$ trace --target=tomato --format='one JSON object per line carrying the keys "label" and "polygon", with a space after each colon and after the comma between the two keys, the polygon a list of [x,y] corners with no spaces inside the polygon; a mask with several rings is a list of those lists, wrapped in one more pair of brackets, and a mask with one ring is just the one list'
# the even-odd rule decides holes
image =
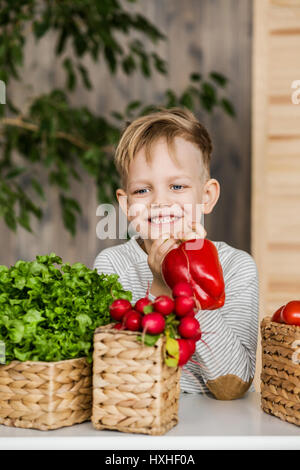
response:
{"label": "tomato", "polygon": [[271,321],[274,322],[281,323],[282,321],[281,317],[281,313],[282,309],[286,306],[284,305],[280,307],[273,315]]}
{"label": "tomato", "polygon": [[291,301],[286,304],[281,313],[281,319],[284,323],[292,325],[300,326],[300,300],[294,300],[296,301]]}

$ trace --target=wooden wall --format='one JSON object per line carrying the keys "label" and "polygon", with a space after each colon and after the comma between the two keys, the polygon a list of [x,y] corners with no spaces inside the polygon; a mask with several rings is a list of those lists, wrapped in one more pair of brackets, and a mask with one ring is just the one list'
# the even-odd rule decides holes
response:
{"label": "wooden wall", "polygon": [[[123,2],[128,10],[141,12],[155,24],[169,39],[157,46],[157,52],[169,62],[169,76],[163,76],[157,73],[148,80],[137,74],[129,78],[120,71],[112,80],[102,60],[96,65],[87,60],[95,88],[91,93],[79,88],[71,97],[73,104],[86,104],[94,111],[108,116],[112,110],[122,110],[130,99],[141,99],[148,103],[159,103],[163,93],[169,86],[179,93],[187,86],[189,74],[193,72],[207,73],[214,69],[223,73],[231,79],[228,91],[237,111],[237,119],[233,120],[220,112],[203,119],[212,135],[215,147],[212,163],[212,177],[219,179],[221,186],[221,196],[213,213],[206,217],[205,224],[210,239],[223,240],[238,248],[250,251],[250,138],[251,40],[252,0],[141,0],[135,4]],[[119,242],[111,240],[102,241],[97,239],[95,229],[97,223],[95,189],[90,179],[85,178],[82,186],[74,185],[74,192],[79,197],[83,210],[76,236],[73,240],[63,228],[56,193],[46,185],[47,201],[44,205],[45,216],[42,222],[34,224],[35,234],[31,235],[20,228],[15,236],[0,222],[0,264],[12,264],[18,259],[33,259],[35,255],[54,251],[70,262],[81,261],[91,267],[95,256],[104,247]],[[56,37],[50,33],[38,46],[29,37],[24,68],[21,74],[24,80],[23,84],[15,83],[9,86],[7,91],[18,104],[23,103],[27,97],[44,92],[63,85],[64,77],[61,68],[61,62],[56,59],[53,52]],[[41,173],[41,180],[45,182],[45,177]],[[153,46],[149,44],[147,48],[151,51]]]}
{"label": "wooden wall", "polygon": [[[253,126],[252,130],[253,144],[252,167],[252,252],[257,263],[260,277],[260,318],[271,314],[287,301],[300,299],[300,105],[292,104],[292,82],[300,79],[300,3],[292,0],[255,0],[254,17],[253,82]],[[259,387],[260,361],[260,346],[257,355],[259,367],[257,371],[256,384]]]}

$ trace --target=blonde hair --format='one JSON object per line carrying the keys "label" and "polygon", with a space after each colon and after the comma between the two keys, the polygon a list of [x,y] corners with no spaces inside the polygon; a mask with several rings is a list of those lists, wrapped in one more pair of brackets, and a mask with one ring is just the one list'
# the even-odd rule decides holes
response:
{"label": "blonde hair", "polygon": [[200,123],[192,112],[186,108],[181,108],[177,107],[169,108],[159,107],[157,111],[150,114],[139,117],[128,123],[123,132],[115,153],[115,164],[121,177],[123,186],[127,179],[130,164],[139,150],[145,147],[145,154],[147,163],[152,160],[151,152],[152,144],[161,137],[165,137],[167,142],[168,150],[172,158],[176,160],[174,145],[174,137],[179,136],[196,145],[201,150],[203,158],[204,173],[203,177],[209,177],[210,171],[210,164],[212,149],[212,144],[210,136],[204,126]]}

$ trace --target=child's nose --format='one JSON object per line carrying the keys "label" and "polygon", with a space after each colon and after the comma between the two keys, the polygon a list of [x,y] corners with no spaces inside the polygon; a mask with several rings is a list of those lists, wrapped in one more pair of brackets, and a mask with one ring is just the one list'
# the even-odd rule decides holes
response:
{"label": "child's nose", "polygon": [[162,205],[167,205],[172,204],[172,201],[170,193],[162,189],[160,190],[155,190],[157,191],[153,192],[153,196],[151,202],[151,204]]}

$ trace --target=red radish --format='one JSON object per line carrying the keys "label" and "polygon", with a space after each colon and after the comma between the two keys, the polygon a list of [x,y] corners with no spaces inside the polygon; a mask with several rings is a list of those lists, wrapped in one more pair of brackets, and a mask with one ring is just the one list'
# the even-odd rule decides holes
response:
{"label": "red radish", "polygon": [[192,355],[191,352],[190,346],[186,339],[177,339],[177,340],[179,347],[179,358],[178,365],[181,366],[185,365],[187,363],[191,356]]}
{"label": "red radish", "polygon": [[113,328],[119,330],[125,329],[124,328],[123,324],[119,322],[119,323],[114,324]]}
{"label": "red radish", "polygon": [[200,329],[200,325],[197,319],[193,317],[186,317],[182,318],[178,327],[178,333],[179,333],[181,337],[185,338],[190,339],[194,338],[198,333]]}
{"label": "red radish", "polygon": [[175,298],[175,312],[177,316],[182,317],[189,313],[195,306],[195,302],[193,298],[191,297],[183,296],[179,296]]}
{"label": "red radish", "polygon": [[194,317],[196,313],[195,310],[192,310],[186,314],[185,317]]}
{"label": "red radish", "polygon": [[135,309],[132,308],[126,312],[125,313],[122,318],[122,322],[124,326],[126,321],[126,320],[128,316],[132,313],[137,313]]}
{"label": "red radish", "polygon": [[202,333],[200,329],[199,330],[195,336],[196,337],[191,338],[196,342],[198,341],[201,340],[202,336]]}
{"label": "red radish", "polygon": [[142,317],[141,313],[137,312],[134,310],[130,310],[129,312],[124,315],[126,316],[124,326],[125,324],[125,328],[131,331],[139,331],[141,328]]}
{"label": "red radish", "polygon": [[155,311],[163,314],[164,315],[168,315],[173,312],[174,308],[174,301],[169,296],[165,295],[161,295],[157,297],[156,298],[153,304],[153,306]]}
{"label": "red radish", "polygon": [[135,305],[135,310],[143,314],[144,314],[144,307],[145,307],[152,304],[151,300],[149,298],[150,283],[148,280],[148,286],[146,294],[146,296],[142,298],[138,299]]}
{"label": "red radish", "polygon": [[145,333],[154,334],[159,334],[163,332],[165,327],[165,320],[162,314],[157,312],[153,312],[146,315],[142,318],[142,326]]}
{"label": "red radish", "polygon": [[193,339],[186,339],[187,342],[190,348],[191,356],[194,354],[196,347],[196,341]]}
{"label": "red radish", "polygon": [[129,314],[134,313],[132,312],[136,312],[135,310],[131,308],[131,309],[126,312],[125,313],[122,318],[121,321],[124,327],[127,318]]}
{"label": "red radish", "polygon": [[124,299],[117,299],[112,302],[112,303],[109,308],[110,314],[113,319],[117,321],[119,321],[123,318],[124,314],[132,308],[131,304],[128,300]]}
{"label": "red radish", "polygon": [[193,296],[193,292],[192,288],[190,284],[186,282],[178,282],[174,287],[172,291],[172,294],[174,298],[180,296],[185,296],[189,297]]}
{"label": "red radish", "polygon": [[138,300],[137,301],[134,308],[135,308],[135,310],[141,313],[144,313],[144,308],[152,303],[150,299],[147,297],[145,297]]}
{"label": "red radish", "polygon": [[[201,341],[209,350],[211,350],[210,346],[202,339],[202,334],[206,332],[202,332],[200,328],[199,327],[197,334],[191,339],[196,343],[197,341]],[[206,333],[208,333],[207,331]]]}

